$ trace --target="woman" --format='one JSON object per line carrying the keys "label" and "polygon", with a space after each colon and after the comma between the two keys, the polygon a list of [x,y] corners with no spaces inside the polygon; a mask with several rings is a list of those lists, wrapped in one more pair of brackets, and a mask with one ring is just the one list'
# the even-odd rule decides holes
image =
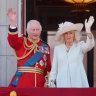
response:
{"label": "woman", "polygon": [[85,26],[87,37],[87,38],[86,42],[82,41],[80,41],[80,31],[82,30],[83,26],[83,24],[81,23],[74,24],[70,22],[66,22],[59,25],[59,28],[57,33],[56,36],[57,39],[62,42],[60,45],[56,46],[54,50],[54,54],[52,68],[50,73],[49,82],[49,86],[51,87],[55,87],[55,81],[56,83],[56,87],[89,87],[89,86],[86,74],[84,68],[83,64],[83,60],[84,54],[90,50],[94,47],[94,40],[93,36],[91,32],[91,27],[94,21],[94,20],[93,16],[90,16],[89,21],[88,19],[88,23],[86,18],[85,22]]}

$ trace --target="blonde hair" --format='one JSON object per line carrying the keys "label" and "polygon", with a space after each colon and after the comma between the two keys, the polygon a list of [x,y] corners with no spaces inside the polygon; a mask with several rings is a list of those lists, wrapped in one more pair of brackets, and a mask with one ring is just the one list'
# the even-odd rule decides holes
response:
{"label": "blonde hair", "polygon": [[[76,33],[75,34],[74,43],[78,43],[80,41],[81,37],[81,36],[80,32],[78,32],[74,30],[75,31],[71,31]],[[64,37],[62,33],[61,37],[60,35],[58,40],[56,38],[56,41],[58,41],[61,43],[65,43]],[[65,33],[64,32],[64,34],[65,34]]]}

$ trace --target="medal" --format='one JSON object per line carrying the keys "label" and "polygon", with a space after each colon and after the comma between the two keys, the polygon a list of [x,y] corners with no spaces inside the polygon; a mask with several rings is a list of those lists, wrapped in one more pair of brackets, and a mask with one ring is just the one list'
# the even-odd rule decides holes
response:
{"label": "medal", "polygon": [[40,65],[43,66],[44,64],[44,63],[41,59],[40,61]]}
{"label": "medal", "polygon": [[46,53],[49,54],[49,50],[48,47],[44,46],[38,46],[37,51],[38,52]]}
{"label": "medal", "polygon": [[44,61],[48,60],[47,59],[46,55],[43,56]]}

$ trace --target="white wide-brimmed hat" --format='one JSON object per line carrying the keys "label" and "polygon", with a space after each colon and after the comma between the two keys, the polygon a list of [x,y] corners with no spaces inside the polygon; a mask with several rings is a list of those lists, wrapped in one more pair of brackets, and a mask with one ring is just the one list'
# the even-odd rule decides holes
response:
{"label": "white wide-brimmed hat", "polygon": [[77,32],[81,32],[82,28],[83,28],[83,24],[81,23],[77,23],[75,24],[71,22],[66,21],[66,22],[59,24],[59,26],[58,30],[56,34],[56,40],[60,39],[60,36],[67,32],[72,31]]}

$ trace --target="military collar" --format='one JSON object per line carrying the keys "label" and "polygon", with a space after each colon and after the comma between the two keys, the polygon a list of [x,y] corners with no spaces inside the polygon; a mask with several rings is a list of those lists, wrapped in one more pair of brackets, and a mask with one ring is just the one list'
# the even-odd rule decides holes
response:
{"label": "military collar", "polygon": [[33,40],[29,37],[28,36],[28,40],[33,43],[38,43],[40,40],[41,39]]}

